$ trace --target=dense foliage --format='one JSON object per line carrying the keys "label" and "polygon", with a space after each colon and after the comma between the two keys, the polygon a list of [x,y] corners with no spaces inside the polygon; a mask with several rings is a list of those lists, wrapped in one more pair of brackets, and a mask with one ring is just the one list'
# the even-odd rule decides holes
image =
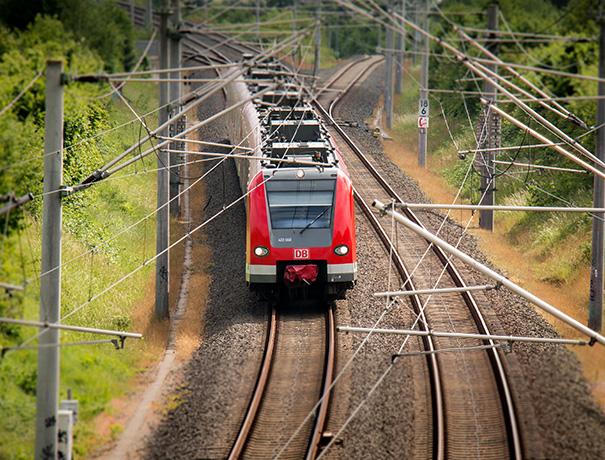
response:
{"label": "dense foliage", "polygon": [[[33,193],[36,199],[0,221],[0,281],[26,286],[24,290],[10,295],[0,291],[0,316],[37,318],[39,305],[40,236],[43,176],[45,97],[44,65],[49,58],[63,60],[66,75],[75,75],[129,67],[132,57],[133,30],[125,14],[109,1],[70,1],[28,2],[25,6],[5,0],[0,0],[0,109],[5,108],[39,74],[32,87],[0,116],[0,195]],[[66,314],[115,281],[117,274],[129,272],[140,264],[154,238],[153,226],[146,222],[131,232],[119,233],[125,226],[140,220],[154,208],[154,200],[147,199],[154,183],[151,173],[103,184],[64,199],[63,235],[62,314]],[[107,85],[72,83],[64,85],[64,184],[73,185],[132,143],[139,133],[134,124],[115,131],[110,128],[133,120],[130,110],[106,97]],[[61,398],[70,387],[81,403],[81,422],[76,426],[77,456],[85,455],[95,434],[91,427],[93,417],[105,410],[110,399],[123,392],[141,357],[141,347],[131,346],[120,354],[108,347],[70,347],[61,352]],[[37,353],[30,351],[11,351],[0,358],[0,458],[23,459],[32,458]],[[102,328],[132,328],[131,309],[142,296],[148,281],[149,270],[144,269],[70,320],[77,323]],[[131,84],[123,93],[137,109],[146,112],[157,104],[154,86]],[[0,348],[19,345],[34,333],[32,329],[0,324]],[[91,339],[83,335],[63,332],[61,340],[69,342]]]}

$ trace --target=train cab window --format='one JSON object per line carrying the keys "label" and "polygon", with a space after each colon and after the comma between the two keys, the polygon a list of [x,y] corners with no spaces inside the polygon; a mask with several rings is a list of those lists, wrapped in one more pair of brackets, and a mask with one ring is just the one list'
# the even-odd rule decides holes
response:
{"label": "train cab window", "polygon": [[274,180],[266,182],[267,195],[270,213],[271,227],[275,229],[296,229],[305,230],[309,228],[330,228],[332,223],[335,180]]}

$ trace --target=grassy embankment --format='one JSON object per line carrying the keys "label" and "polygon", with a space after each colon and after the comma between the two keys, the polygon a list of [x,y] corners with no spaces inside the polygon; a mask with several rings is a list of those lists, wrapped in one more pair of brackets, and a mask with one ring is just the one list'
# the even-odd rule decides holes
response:
{"label": "grassy embankment", "polygon": [[[586,216],[555,213],[500,212],[495,215],[495,231],[491,233],[478,229],[478,215],[471,216],[470,212],[455,211],[449,215],[464,225],[472,218],[470,233],[478,237],[481,247],[495,265],[504,270],[510,278],[586,324],[587,317],[590,257],[590,222]],[[458,192],[471,160],[470,154],[464,161],[459,158],[457,150],[476,148],[476,143],[468,125],[451,117],[447,118],[455,143],[451,139],[438,102],[431,97],[431,114],[428,144],[427,169],[417,167],[417,123],[418,85],[406,74],[404,82],[404,93],[396,98],[394,123],[391,133],[394,142],[384,142],[387,155],[408,174],[415,178],[433,202],[451,203]],[[597,348],[575,347],[575,351],[583,366],[585,376],[589,380],[596,398],[605,408],[605,390],[603,370],[605,359]],[[497,196],[497,204],[526,205],[526,192],[518,185],[525,180],[525,174],[514,179],[502,178]],[[473,173],[462,188],[462,202],[477,202],[479,195],[479,177]],[[564,335],[577,336],[574,331],[551,317],[545,315]],[[577,203],[590,206],[591,196],[585,193],[570,198]],[[419,69],[411,66],[411,75],[418,80]]]}
{"label": "grassy embankment", "polygon": [[[125,227],[141,219],[155,208],[155,174],[149,173],[109,181],[82,194],[81,214],[75,221],[66,213],[62,256],[65,264],[62,276],[62,313],[68,313],[153,255],[155,246],[155,221],[153,217],[112,239]],[[85,455],[100,440],[94,417],[106,410],[111,400],[126,393],[133,383],[132,378],[154,360],[162,344],[153,334],[158,329],[150,323],[152,281],[152,263],[70,318],[69,323],[101,328],[133,330],[150,333],[143,341],[127,340],[124,350],[115,350],[111,344],[68,347],[61,349],[61,398],[65,398],[67,389],[71,389],[74,397],[80,401],[80,415],[75,434],[76,455]],[[0,420],[0,458],[31,458],[34,435],[36,369],[37,356],[35,351],[16,351],[6,355],[0,363],[1,400],[2,416]],[[5,244],[5,262],[13,260],[15,272],[33,280],[23,295],[23,317],[36,318],[38,314],[39,294],[38,284],[41,222],[38,217],[28,216],[22,233],[12,236]],[[141,135],[137,123],[103,136],[104,157],[109,160]],[[124,92],[141,114],[151,110],[157,103],[155,86],[142,84],[129,84]],[[125,105],[115,102],[109,106],[111,125],[116,126],[133,118]],[[155,160],[151,158],[144,163],[120,172],[116,176],[155,167]],[[90,340],[91,335],[62,333],[62,342]],[[102,244],[90,254],[77,258],[91,248],[90,242],[108,240],[108,244]],[[109,433],[118,433],[120,426],[109,427]],[[32,331],[24,331],[22,336],[27,337]],[[152,116],[149,121],[152,126],[155,122]]]}

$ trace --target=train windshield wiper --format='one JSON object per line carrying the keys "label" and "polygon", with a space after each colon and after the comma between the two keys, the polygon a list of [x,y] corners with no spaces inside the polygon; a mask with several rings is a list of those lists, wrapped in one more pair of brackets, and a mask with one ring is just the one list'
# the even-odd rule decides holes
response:
{"label": "train windshield wiper", "polygon": [[299,231],[299,234],[301,234],[306,230],[324,215],[331,207],[332,206],[328,206],[310,222],[303,228]]}

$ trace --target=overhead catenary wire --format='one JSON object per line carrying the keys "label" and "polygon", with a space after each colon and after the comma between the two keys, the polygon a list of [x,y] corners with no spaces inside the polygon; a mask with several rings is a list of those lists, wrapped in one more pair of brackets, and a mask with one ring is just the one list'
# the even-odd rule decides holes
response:
{"label": "overhead catenary wire", "polygon": [[[146,46],[143,52],[136,63],[133,70],[134,71],[129,74],[133,75],[137,70],[140,66],[146,57],[149,51],[157,33],[159,29],[154,28]],[[114,87],[108,92],[95,98],[99,99],[111,96],[117,91],[120,91],[123,86],[127,83],[128,79],[127,77],[118,87]]]}
{"label": "overhead catenary wire", "polygon": [[[332,391],[334,387],[372,336],[371,330],[362,340],[359,345],[344,364],[339,372],[334,378],[330,386],[298,427],[278,452],[277,457],[281,455],[289,444],[297,435],[305,424],[313,415],[325,397]],[[365,402],[365,399],[357,408],[322,452],[320,457],[325,454],[336,439],[354,417]],[[408,279],[402,282],[404,287],[414,274],[433,247],[430,243],[410,273]],[[376,328],[397,300],[393,300],[385,306],[378,318],[374,323],[373,328]],[[461,195],[465,183],[470,175],[471,165],[468,166],[466,173],[453,201],[456,202]],[[412,326],[413,329],[418,323],[430,298],[430,295],[425,304],[423,305]],[[377,388],[390,371],[391,367],[389,367],[376,383],[370,394]],[[436,234],[439,234],[444,227],[450,213],[448,211],[437,230]],[[457,245],[460,244],[472,220],[472,215],[468,221],[461,236],[459,237]],[[450,258],[444,267],[436,282],[434,287],[436,287],[447,268]],[[404,341],[400,349],[400,352],[404,348],[409,336]]]}
{"label": "overhead catenary wire", "polygon": [[[213,220],[241,200],[258,187],[270,180],[271,176],[243,195],[228,205],[223,207],[223,209],[192,230],[188,230],[187,234],[173,243],[150,259],[147,260],[129,273],[125,275],[100,292],[90,298],[85,302],[77,307],[61,318],[62,321],[70,317],[83,308],[91,303],[98,298],[111,290],[124,281],[132,276],[146,266],[152,261],[156,259],[176,245],[188,238],[195,232]],[[190,185],[187,189],[183,190],[173,198],[162,206],[168,206],[171,200],[175,199],[192,187],[200,180],[202,180],[206,174]],[[44,332],[41,332],[24,341],[20,346],[24,346],[39,337]],[[251,130],[241,142],[242,142],[255,131]],[[215,169],[222,161],[214,166],[208,173]],[[51,270],[58,269],[56,267]],[[270,115],[268,113],[266,117]]]}
{"label": "overhead catenary wire", "polygon": [[[528,106],[500,84],[490,77],[497,77],[495,73],[478,63],[486,60],[471,58],[445,41],[438,38],[395,12],[391,16],[387,16],[388,21],[394,21],[393,16],[406,25],[424,35],[455,55],[457,59],[471,71],[485,80],[489,80],[491,84],[508,97],[520,108],[576,150],[600,166],[605,168],[605,163],[599,159],[578,142],[559,129],[553,124]],[[362,14],[373,18],[372,16],[364,10],[342,0],[334,0],[338,3],[348,8],[352,8]],[[375,20],[397,31],[404,29],[397,24],[387,23],[378,18],[374,18]],[[488,60],[489,63],[500,65],[497,61]],[[387,14],[381,10],[382,14]]]}
{"label": "overhead catenary wire", "polygon": [[0,116],[4,115],[4,113],[8,112],[27,92],[36,82],[42,75],[44,71],[38,71],[37,73],[31,81],[27,83],[25,87],[4,107],[0,111]]}
{"label": "overhead catenary wire", "polygon": [[482,98],[481,101],[484,104],[489,106],[501,116],[539,141],[546,144],[550,147],[570,160],[595,174],[605,179],[605,172],[575,156],[559,145],[551,141],[543,135],[532,129],[503,110],[496,105]]}
{"label": "overhead catenary wire", "polygon": [[[62,267],[79,259],[89,253],[98,249],[102,245],[107,244],[115,238],[145,221],[160,210],[163,206],[167,206],[172,200],[176,199],[188,191],[217,167],[223,161],[228,158],[221,159],[223,160],[211,158],[212,161],[220,160],[212,169],[196,180],[170,200],[170,202],[154,210],[136,222],[123,228],[110,238],[102,242],[67,261],[63,262],[60,266],[54,268],[33,279],[36,280]],[[253,133],[253,131],[249,131],[240,142],[240,145],[234,147],[232,150],[233,152],[236,148],[240,148],[242,143]],[[138,120],[138,116],[135,116],[134,121]],[[177,138],[167,138],[174,141]],[[269,116],[269,113],[266,113],[265,118]],[[206,161],[208,160],[199,160],[196,162]],[[112,179],[107,177],[106,181]],[[286,119],[290,117],[289,113]],[[300,70],[300,65],[297,69]],[[113,177],[120,178],[121,176]]]}
{"label": "overhead catenary wire", "polygon": [[[506,70],[544,98],[544,100],[535,97],[529,93],[529,99],[538,103],[548,109],[584,128],[586,128],[586,123],[574,114],[557,102],[552,100],[552,96],[515,70],[513,67],[507,65],[497,56],[489,50],[472,39],[461,30],[457,29],[462,38],[478,49],[488,57],[502,64],[501,67]],[[556,108],[555,110],[551,105],[546,103],[546,101],[551,102]],[[524,91],[521,93],[527,95],[528,93]]]}

